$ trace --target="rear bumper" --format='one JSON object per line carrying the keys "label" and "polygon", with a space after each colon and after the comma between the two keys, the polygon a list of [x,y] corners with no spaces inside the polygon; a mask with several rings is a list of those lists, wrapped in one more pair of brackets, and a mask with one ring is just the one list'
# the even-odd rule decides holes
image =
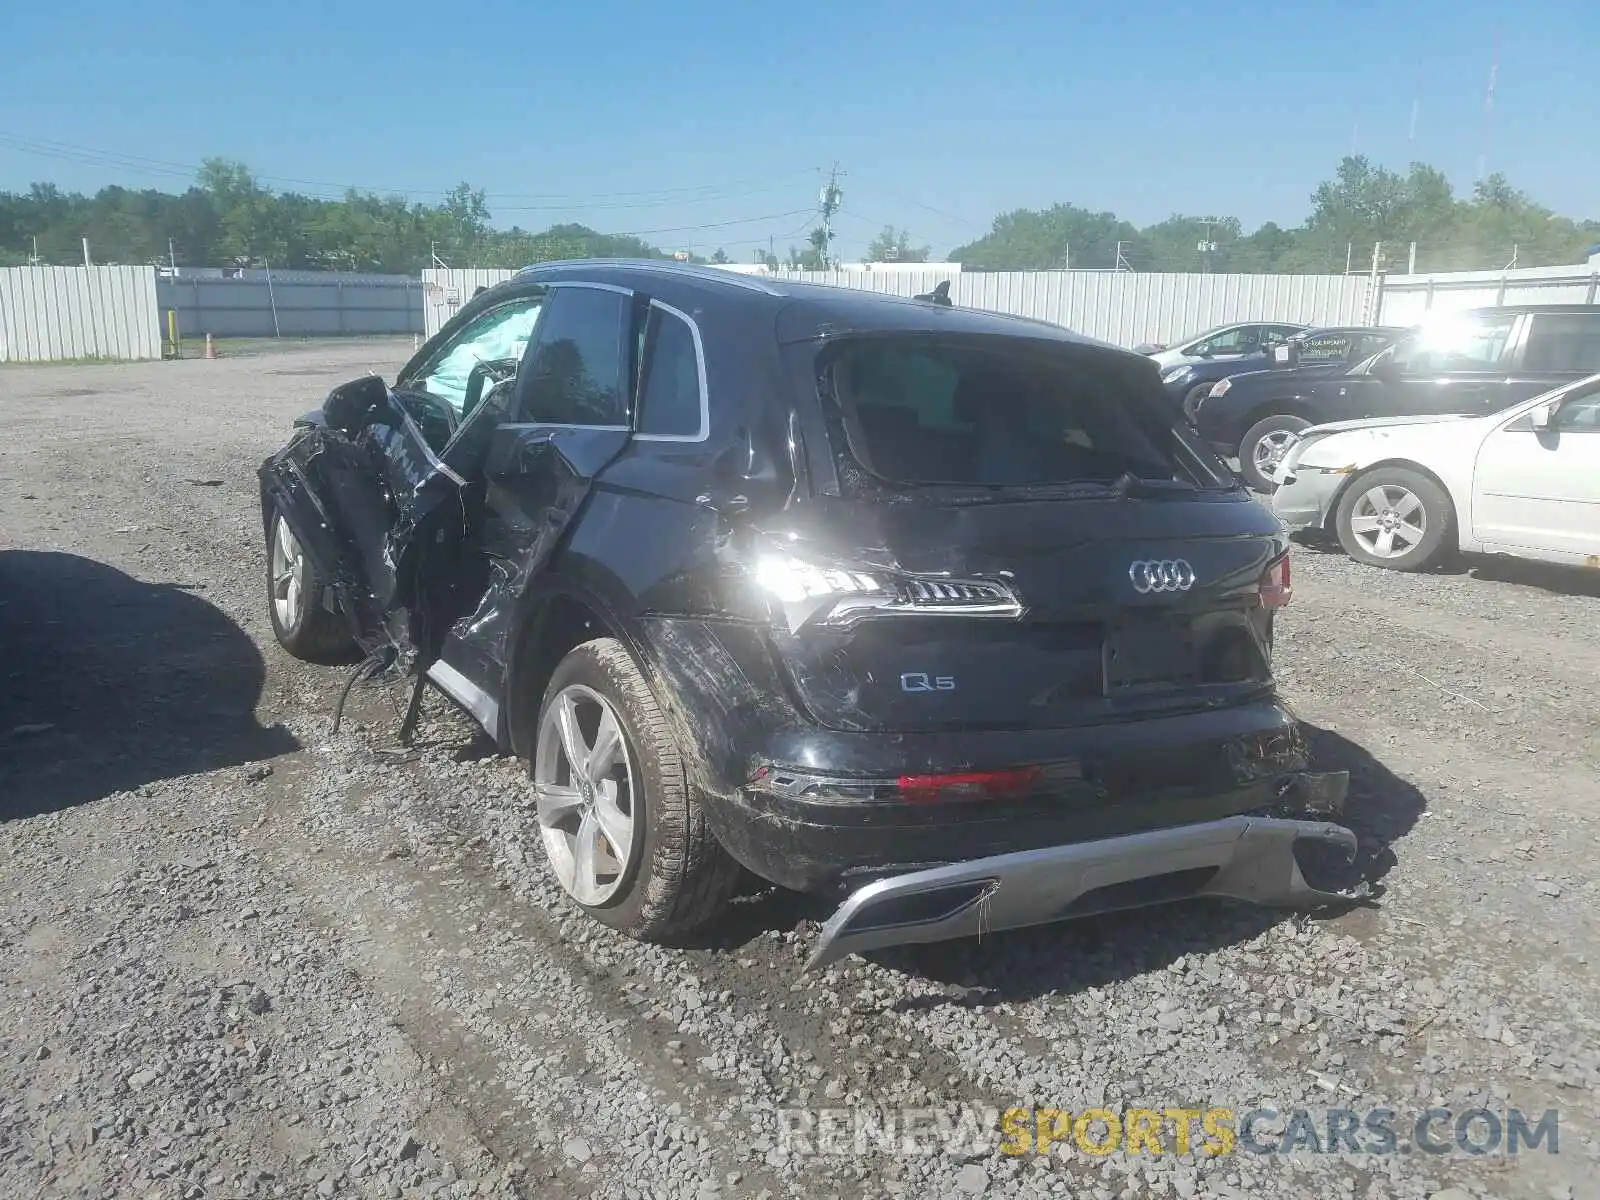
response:
{"label": "rear bumper", "polygon": [[[878,881],[854,892],[826,923],[806,970],[814,970],[850,954],[896,944],[934,942],[1186,898],[1218,896],[1277,906],[1310,907],[1354,901],[1357,895],[1323,891],[1308,885],[1294,854],[1297,842],[1336,847],[1353,858],[1357,839],[1348,829],[1332,823],[1238,816],[1221,820],[971,860]],[[1348,777],[1322,776],[1324,798],[1342,803]]]}
{"label": "rear bumper", "polygon": [[[758,629],[661,617],[642,625],[662,703],[694,766],[691,780],[717,838],[729,853],[757,876],[787,888],[813,892],[842,892],[883,878],[998,855],[1083,843],[1252,814],[1301,815],[1294,799],[1304,789],[1310,754],[1298,722],[1268,687],[1244,700],[1063,728],[876,732],[824,730],[800,710]],[[1027,784],[1002,795],[941,794],[933,799],[910,797],[900,785],[901,777],[1026,771]]]}

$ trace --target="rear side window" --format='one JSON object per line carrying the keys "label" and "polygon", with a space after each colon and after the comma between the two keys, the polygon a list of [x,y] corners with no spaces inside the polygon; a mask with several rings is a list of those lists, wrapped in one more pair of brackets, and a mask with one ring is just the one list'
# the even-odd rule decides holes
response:
{"label": "rear side window", "polygon": [[563,286],[552,290],[520,374],[523,388],[518,419],[534,423],[600,426],[627,426],[628,414],[624,396],[624,331],[629,323],[630,299],[626,294],[594,288]]}
{"label": "rear side window", "polygon": [[693,329],[684,317],[655,303],[652,307],[645,347],[645,376],[640,405],[638,432],[646,436],[694,439],[703,436],[702,417],[704,411],[700,360]]}
{"label": "rear side window", "polygon": [[1526,369],[1533,371],[1587,374],[1600,371],[1600,315],[1572,314],[1534,314],[1524,357]]}
{"label": "rear side window", "polygon": [[1181,478],[1170,452],[1171,427],[1159,415],[1160,385],[1107,354],[1042,351],[1003,338],[988,346],[936,344],[875,338],[841,346],[823,376],[837,402],[851,457],[880,478],[899,484],[949,484],[982,487],[1042,486],[1115,481],[1129,473],[1148,480]]}

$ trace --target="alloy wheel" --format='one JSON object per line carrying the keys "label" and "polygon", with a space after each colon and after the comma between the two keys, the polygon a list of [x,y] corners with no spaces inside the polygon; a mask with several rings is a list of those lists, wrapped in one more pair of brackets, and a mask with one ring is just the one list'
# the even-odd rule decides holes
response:
{"label": "alloy wheel", "polygon": [[275,522],[276,530],[273,542],[271,560],[271,598],[279,625],[283,630],[292,630],[298,626],[304,601],[305,558],[301,547],[287,523],[280,517]]}
{"label": "alloy wheel", "polygon": [[543,716],[535,751],[534,785],[537,814],[548,857],[562,887],[581,904],[592,907],[609,902],[625,884],[632,858],[638,793],[637,778],[616,711],[600,693],[580,684],[571,684],[555,696]]}
{"label": "alloy wheel", "polygon": [[1407,488],[1398,484],[1386,483],[1371,487],[1357,499],[1351,510],[1350,521],[1351,532],[1365,550],[1376,558],[1391,559],[1404,556],[1420,544],[1427,530],[1427,511],[1421,500]]}
{"label": "alloy wheel", "polygon": [[1254,465],[1259,473],[1268,480],[1275,480],[1278,468],[1292,447],[1299,439],[1299,434],[1289,430],[1274,430],[1261,437],[1253,448],[1252,457]]}

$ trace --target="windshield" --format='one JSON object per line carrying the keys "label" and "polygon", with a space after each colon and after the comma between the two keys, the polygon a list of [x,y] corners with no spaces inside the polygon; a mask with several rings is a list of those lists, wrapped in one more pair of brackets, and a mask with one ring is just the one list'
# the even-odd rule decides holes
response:
{"label": "windshield", "polygon": [[964,345],[889,338],[863,340],[837,348],[825,364],[823,379],[850,457],[880,479],[899,485],[950,485],[991,488],[1054,486],[1087,483],[1111,484],[1130,474],[1138,479],[1217,485],[1226,479],[1225,469],[1194,471],[1194,448],[1184,446],[1154,372],[1099,351],[1020,349],[1014,338]]}

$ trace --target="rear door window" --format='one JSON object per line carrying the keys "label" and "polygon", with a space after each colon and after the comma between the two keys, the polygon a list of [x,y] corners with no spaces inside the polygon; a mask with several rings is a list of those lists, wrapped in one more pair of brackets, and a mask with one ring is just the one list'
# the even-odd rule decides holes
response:
{"label": "rear door window", "polygon": [[566,285],[553,288],[519,374],[518,420],[531,423],[615,428],[628,426],[629,417],[624,380],[628,372],[627,336],[630,330],[631,297],[626,293],[593,287]]}
{"label": "rear door window", "polygon": [[1175,433],[1157,403],[1164,398],[1154,377],[1099,352],[1023,349],[1009,339],[993,339],[994,345],[935,344],[899,339],[865,339],[838,347],[826,369],[851,457],[881,479],[904,485],[944,484],[996,488],[1115,482],[1127,473],[1143,479],[1182,479],[1170,442]]}
{"label": "rear door window", "polygon": [[1525,368],[1530,371],[1587,374],[1600,371],[1600,314],[1545,314],[1533,315],[1525,353]]}

